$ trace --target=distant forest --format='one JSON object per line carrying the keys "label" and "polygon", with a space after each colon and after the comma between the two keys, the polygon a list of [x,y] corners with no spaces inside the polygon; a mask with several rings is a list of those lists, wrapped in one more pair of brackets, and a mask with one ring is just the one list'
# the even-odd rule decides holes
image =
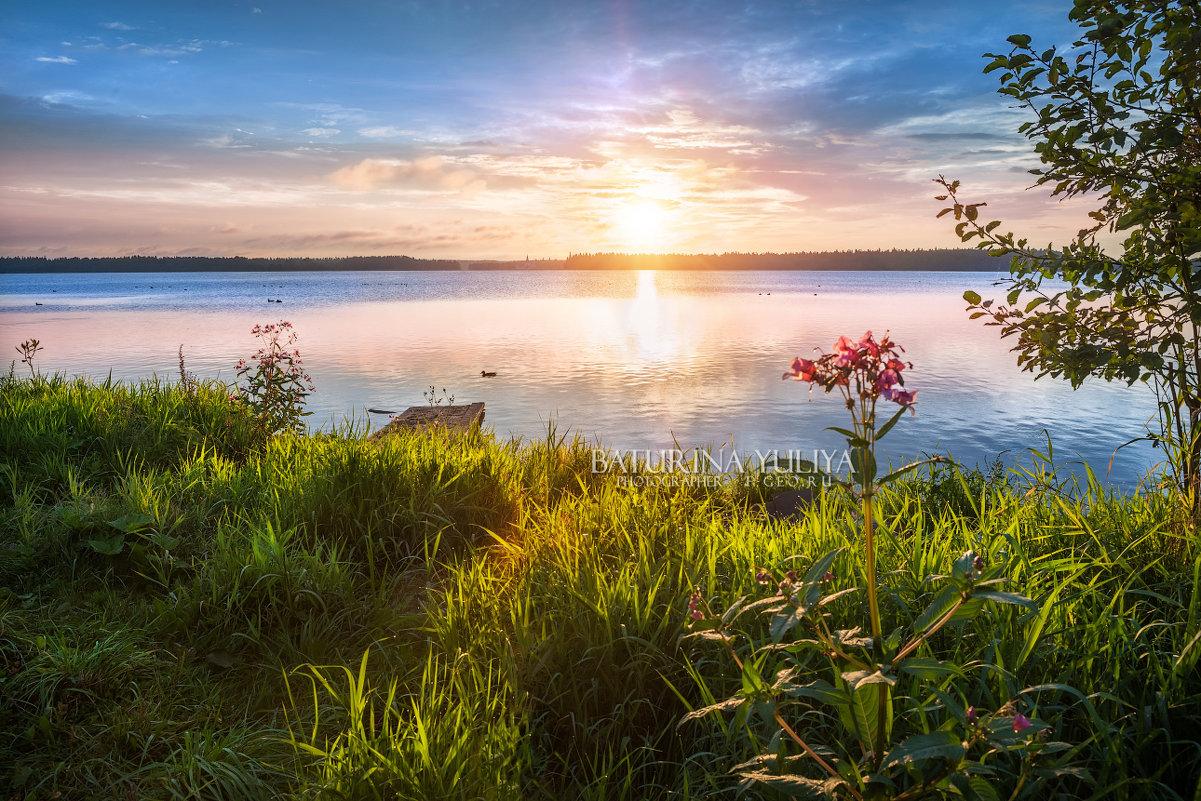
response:
{"label": "distant forest", "polygon": [[204,272],[272,272],[317,271],[458,270],[462,267],[458,261],[420,259],[404,256],[317,258],[271,258],[181,256],[173,257],[144,256],[89,258],[0,257],[0,273],[123,273],[157,272],[166,273]]}
{"label": "distant forest", "polygon": [[784,253],[662,254],[625,254],[617,253],[573,254],[565,260],[564,269],[634,269],[729,270],[806,270],[1005,271],[1008,267],[1008,261],[991,257],[984,250],[959,249],[873,250],[857,250]]}
{"label": "distant forest", "polygon": [[321,258],[262,258],[181,256],[175,257],[139,256],[87,258],[0,257],[0,273],[88,273],[153,272],[171,273],[200,272],[387,271],[466,270],[605,270],[628,269],[726,270],[820,270],[1005,271],[1008,263],[975,249],[898,250],[900,249],[781,253],[660,254],[592,253],[571,254],[568,258],[516,261],[467,261],[419,259],[407,256],[372,256]]}

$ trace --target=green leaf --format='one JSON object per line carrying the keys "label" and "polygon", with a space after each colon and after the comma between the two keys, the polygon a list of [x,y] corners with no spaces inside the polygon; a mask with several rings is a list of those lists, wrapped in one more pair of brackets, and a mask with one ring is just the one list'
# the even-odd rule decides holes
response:
{"label": "green leaf", "polygon": [[851,467],[857,483],[868,484],[875,481],[877,473],[877,464],[871,449],[864,447],[855,447],[851,454]]}
{"label": "green leaf", "polygon": [[952,568],[952,577],[958,580],[965,580],[975,569],[974,565],[977,554],[974,550],[969,550],[954,561]]}
{"label": "green leaf", "polygon": [[870,749],[879,735],[879,705],[883,703],[885,711],[885,727],[883,735],[886,740],[891,731],[893,715],[890,685],[884,681],[875,681],[865,682],[861,680],[855,689],[851,689],[850,684],[840,677],[839,681],[851,695],[852,703],[838,707],[839,716],[846,728],[853,733],[864,746]]}
{"label": "green leaf", "polygon": [[958,761],[965,753],[962,741],[951,731],[937,731],[926,734],[915,735],[906,739],[886,755],[884,763],[887,768],[902,764],[912,763],[922,760],[939,758]]}
{"label": "green leaf", "polygon": [[1029,598],[1019,593],[990,590],[976,590],[971,593],[972,599],[980,599],[986,601],[992,601],[997,603],[1018,605],[1033,610],[1037,610],[1038,606]]}
{"label": "green leaf", "polygon": [[948,676],[964,676],[963,670],[956,664],[931,658],[915,657],[907,657],[897,667],[906,672],[921,679],[937,681]]}
{"label": "green leaf", "polygon": [[1029,46],[1032,38],[1028,35],[1022,34],[1015,34],[1007,37],[1007,42],[1019,48],[1025,48]]}
{"label": "green leaf", "polygon": [[823,680],[819,680],[803,685],[777,686],[777,688],[786,695],[794,697],[807,697],[834,706],[849,705],[851,699],[848,692],[837,688]]}
{"label": "green leaf", "polygon": [[895,480],[907,473],[917,468],[928,464],[939,463],[946,461],[943,457],[931,457],[933,458],[923,460],[909,464],[894,471],[883,477],[879,478],[877,483],[882,485]]}
{"label": "green leaf", "polygon": [[683,716],[677,724],[678,727],[690,721],[702,718],[710,714],[715,712],[719,713],[734,709],[747,702],[747,699],[740,697],[733,697],[711,705],[698,709],[692,711]]}
{"label": "green leaf", "polygon": [[994,788],[992,782],[980,776],[971,776],[968,781],[968,798],[974,801],[1001,801],[1000,796]]}
{"label": "green leaf", "polygon": [[777,643],[781,641],[785,635],[794,628],[803,617],[803,610],[789,605],[777,613],[772,619],[770,627],[770,635],[773,641]]}
{"label": "green leaf", "polygon": [[739,774],[748,780],[765,784],[786,797],[816,799],[824,799],[828,797],[825,791],[825,782],[796,775],[780,775],[764,772],[747,772]]}
{"label": "green leaf", "polygon": [[929,628],[948,613],[962,597],[961,589],[949,584],[938,593],[927,608],[914,623],[914,633],[920,634]]}
{"label": "green leaf", "polygon": [[804,581],[805,584],[819,584],[826,574],[830,569],[837,558],[845,549],[841,547],[829,552],[814,562],[805,576]]}
{"label": "green leaf", "polygon": [[122,531],[108,538],[104,539],[96,539],[88,540],[88,546],[97,553],[110,556],[119,554],[123,550],[125,539],[125,535]]}
{"label": "green leaf", "polygon": [[148,527],[154,520],[153,518],[144,514],[136,513],[124,515],[116,520],[109,521],[109,525],[114,527],[127,534],[136,533]]}
{"label": "green leaf", "polygon": [[949,620],[947,625],[959,625],[969,621],[983,608],[984,600],[973,597],[964,602],[955,612]]}
{"label": "green leaf", "polygon": [[906,407],[902,406],[893,415],[876,433],[876,440],[878,441],[884,437],[892,428],[904,413],[909,410]]}

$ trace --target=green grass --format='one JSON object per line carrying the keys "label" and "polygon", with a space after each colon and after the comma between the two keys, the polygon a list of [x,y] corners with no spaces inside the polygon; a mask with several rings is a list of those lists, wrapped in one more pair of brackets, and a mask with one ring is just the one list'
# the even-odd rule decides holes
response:
{"label": "green grass", "polygon": [[[755,755],[770,732],[717,714],[678,726],[685,713],[733,694],[740,679],[720,649],[685,639],[687,595],[698,586],[716,609],[757,590],[752,570],[848,546],[835,572],[849,577],[859,539],[855,505],[836,491],[824,493],[798,522],[771,522],[755,503],[764,495],[756,486],[632,488],[593,472],[586,444],[555,437],[515,444],[478,431],[462,436],[403,435],[372,443],[351,425],[331,435],[260,440],[217,385],[188,392],[166,383],[96,385],[54,377],[0,384],[0,798],[568,798],[621,799],[734,797],[739,784],[729,769]],[[948,696],[994,710],[1026,689],[1057,738],[1079,746],[1072,763],[1088,769],[1095,783],[1049,785],[1063,797],[1194,799],[1201,774],[1201,549],[1164,494],[1119,495],[1045,471],[1023,476],[943,468],[891,487],[879,497],[885,529],[879,555],[885,630],[908,621],[927,593],[928,579],[969,548],[1005,570],[1041,608],[990,607],[970,624],[937,634],[929,649],[940,658],[997,665],[943,686]],[[837,730],[822,709],[795,709],[795,722],[818,745]],[[938,698],[917,681],[903,687],[937,713]],[[747,616],[747,636],[764,635]]]}

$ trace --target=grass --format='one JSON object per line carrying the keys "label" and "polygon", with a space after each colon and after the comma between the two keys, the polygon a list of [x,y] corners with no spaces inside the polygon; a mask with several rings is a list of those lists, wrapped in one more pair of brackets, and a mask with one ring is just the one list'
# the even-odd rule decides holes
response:
{"label": "grass", "polygon": [[[367,441],[362,429],[260,440],[218,386],[90,384],[55,376],[0,385],[0,798],[548,798],[622,799],[734,797],[739,787],[729,769],[756,754],[769,732],[718,714],[679,725],[684,714],[732,694],[739,679],[720,650],[686,639],[685,600],[697,586],[717,609],[756,591],[753,569],[859,545],[855,506],[836,491],[822,493],[799,521],[775,522],[762,513],[760,486],[629,487],[591,470],[591,450],[579,440],[499,441],[486,432]],[[938,469],[882,493],[881,593],[887,630],[920,608],[929,577],[970,547],[1005,568],[1040,611],[1000,606],[929,643],[941,658],[998,665],[941,686],[944,695],[993,710],[1024,692],[1094,782],[1050,784],[1061,797],[1194,799],[1201,774],[1201,553],[1197,536],[1177,521],[1175,499],[1156,490],[1125,496],[1057,475],[1045,461],[1027,475]],[[818,745],[836,730],[821,708],[795,709],[795,722]],[[916,680],[902,689],[927,699],[931,716],[942,701]],[[750,788],[748,797],[774,797],[767,788]]]}

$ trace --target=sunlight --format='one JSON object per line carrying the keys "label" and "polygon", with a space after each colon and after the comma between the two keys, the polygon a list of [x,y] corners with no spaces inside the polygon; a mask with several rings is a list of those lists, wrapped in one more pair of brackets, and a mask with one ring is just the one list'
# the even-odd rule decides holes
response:
{"label": "sunlight", "polygon": [[617,207],[611,216],[612,237],[622,250],[649,252],[663,252],[678,237],[673,229],[678,213],[672,210],[659,200],[643,198],[635,198]]}

